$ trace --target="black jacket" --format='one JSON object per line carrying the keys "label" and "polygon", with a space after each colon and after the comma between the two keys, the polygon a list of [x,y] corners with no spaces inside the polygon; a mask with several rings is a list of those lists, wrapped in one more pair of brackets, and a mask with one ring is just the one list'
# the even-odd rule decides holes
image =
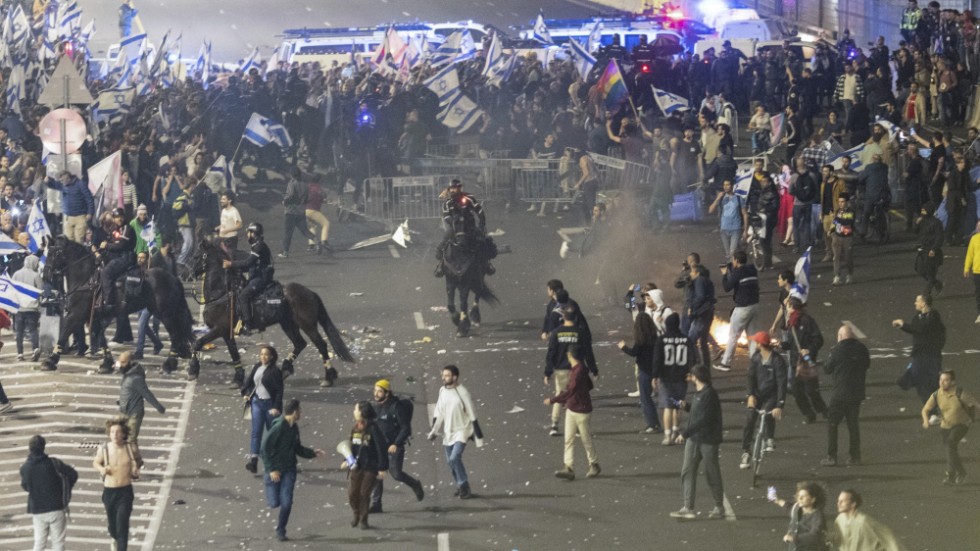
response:
{"label": "black jacket", "polygon": [[107,240],[106,249],[109,259],[122,258],[131,262],[135,260],[135,253],[136,237],[135,230],[128,224],[123,224],[123,226],[110,233]]}
{"label": "black jacket", "polygon": [[945,328],[938,311],[932,309],[927,313],[917,313],[915,317],[903,324],[901,329],[914,337],[910,356],[914,358],[921,357],[941,357],[942,350],[945,338]]}
{"label": "black jacket", "polygon": [[658,337],[654,346],[652,377],[667,383],[684,383],[690,368],[694,365],[697,358],[693,341],[678,331],[668,327],[664,334]]}
{"label": "black jacket", "polygon": [[636,345],[632,346],[624,345],[621,350],[629,356],[636,358],[636,364],[638,369],[644,373],[652,375],[653,371],[654,353],[654,345]]}
{"label": "black jacket", "polygon": [[[267,367],[261,379],[262,384],[269,393],[273,402],[273,408],[283,411],[284,378],[280,369],[277,365],[273,363]],[[261,364],[257,362],[250,371],[241,392],[242,396],[246,396],[252,393],[256,386],[254,379],[257,371]]]}
{"label": "black jacket", "polygon": [[919,236],[921,248],[926,251],[937,251],[937,256],[941,256],[942,245],[944,240],[944,229],[942,224],[938,219],[933,216],[925,216],[919,222],[916,228],[916,232]]}
{"label": "black jacket", "polygon": [[272,258],[271,251],[263,239],[258,239],[250,246],[250,255],[245,259],[232,262],[232,268],[239,270],[246,270],[249,280],[260,278],[271,279],[270,270],[272,263]]}
{"label": "black jacket", "polygon": [[857,339],[851,338],[839,342],[832,348],[824,367],[825,373],[832,376],[832,399],[843,402],[859,402],[865,399],[865,389],[866,373],[870,366],[870,356],[868,348]]}
{"label": "black jacket", "polygon": [[49,457],[45,454],[37,455],[31,454],[20,469],[21,481],[21,486],[28,494],[28,514],[40,514],[55,511],[64,510],[68,505],[71,487],[77,482],[78,475],[75,469],[59,460]]}
{"label": "black jacket", "polygon": [[399,398],[390,392],[387,398],[384,402],[374,404],[377,414],[377,423],[380,427],[388,443],[402,448],[411,436],[411,421],[406,407]]}
{"label": "black jacket", "polygon": [[549,337],[546,361],[545,376],[549,377],[558,369],[570,370],[572,366],[568,363],[567,354],[569,346],[577,343],[582,349],[584,363],[593,375],[598,375],[596,362],[592,347],[591,335],[584,317],[581,317],[578,326],[560,326],[552,331]]}
{"label": "black jacket", "polygon": [[389,465],[388,442],[380,426],[376,423],[371,423],[363,433],[352,430],[351,437],[352,450],[358,469],[370,471],[387,471]]}
{"label": "black jacket", "polygon": [[733,297],[736,308],[754,305],[759,303],[759,296],[758,273],[756,268],[752,263],[730,269],[723,275],[722,282],[725,292],[732,292],[734,289]]}
{"label": "black jacket", "polygon": [[747,382],[747,395],[756,397],[758,403],[757,407],[767,409],[784,407],[787,388],[788,369],[784,357],[776,352],[771,353],[769,364],[764,364],[761,352],[757,351],[751,358]]}
{"label": "black jacket", "polygon": [[801,315],[796,327],[793,330],[796,336],[796,340],[790,335],[790,344],[791,342],[790,355],[791,365],[796,366],[799,361],[799,349],[808,349],[811,361],[816,362],[818,354],[824,343],[820,330],[813,317],[804,312]]}
{"label": "black jacket", "polygon": [[688,440],[692,440],[698,443],[719,445],[722,441],[723,425],[721,402],[716,390],[711,385],[707,385],[694,393],[689,406],[689,414],[687,427],[683,430],[683,437]]}
{"label": "black jacket", "polygon": [[562,326],[563,320],[561,309],[565,306],[573,306],[583,319],[582,311],[576,301],[569,299],[567,303],[563,304],[559,304],[553,299],[548,302],[546,308],[546,312],[543,320],[541,332],[550,334],[556,328]]}

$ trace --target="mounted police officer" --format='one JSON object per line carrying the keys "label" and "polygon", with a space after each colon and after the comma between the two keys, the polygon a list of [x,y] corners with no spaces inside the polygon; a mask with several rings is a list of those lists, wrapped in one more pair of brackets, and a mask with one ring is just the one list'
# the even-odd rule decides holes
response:
{"label": "mounted police officer", "polygon": [[134,228],[126,223],[125,212],[122,208],[114,208],[111,213],[113,227],[98,249],[93,249],[97,257],[105,261],[101,275],[102,305],[104,310],[112,310],[115,306],[115,295],[114,284],[117,277],[123,274],[136,265],[135,253],[136,237]]}
{"label": "mounted police officer", "polygon": [[246,234],[250,249],[250,255],[245,259],[236,261],[226,260],[222,263],[225,269],[233,269],[247,271],[247,282],[244,288],[239,292],[238,301],[242,325],[246,332],[252,328],[253,311],[252,306],[252,298],[273,281],[274,271],[272,265],[272,257],[270,249],[264,241],[264,233],[262,224],[253,222],[247,228]]}
{"label": "mounted police officer", "polygon": [[443,206],[443,219],[447,229],[443,240],[437,248],[436,256],[439,261],[435,275],[440,278],[443,274],[442,261],[446,249],[452,240],[460,233],[479,241],[486,241],[486,219],[482,206],[473,195],[462,191],[462,184],[460,180],[453,179],[447,191],[448,197]]}

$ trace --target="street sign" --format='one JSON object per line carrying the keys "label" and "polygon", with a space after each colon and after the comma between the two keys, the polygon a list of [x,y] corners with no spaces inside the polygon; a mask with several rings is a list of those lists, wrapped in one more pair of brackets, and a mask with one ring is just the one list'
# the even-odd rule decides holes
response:
{"label": "street sign", "polygon": [[62,142],[64,142],[68,153],[74,153],[80,149],[87,136],[87,130],[85,122],[79,114],[71,109],[61,108],[49,112],[41,121],[39,127],[39,136],[45,148],[55,154],[62,155]]}
{"label": "street sign", "polygon": [[38,104],[53,106],[78,105],[90,105],[94,100],[85,83],[84,76],[78,72],[68,56],[63,55],[58,62],[54,72],[50,77],[46,86],[38,99]]}

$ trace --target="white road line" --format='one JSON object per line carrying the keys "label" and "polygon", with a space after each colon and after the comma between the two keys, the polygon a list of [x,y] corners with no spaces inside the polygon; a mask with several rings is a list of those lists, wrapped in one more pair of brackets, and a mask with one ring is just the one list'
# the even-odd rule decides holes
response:
{"label": "white road line", "polygon": [[843,324],[849,327],[852,331],[855,337],[859,339],[866,339],[867,335],[865,334],[859,329],[851,321],[847,320],[843,320]]}
{"label": "white road line", "polygon": [[421,312],[414,312],[414,316],[415,322],[417,329],[422,330],[426,328],[424,321],[423,316]]}
{"label": "white road line", "polygon": [[444,532],[438,534],[437,539],[437,551],[450,551],[449,537],[449,533]]}
{"label": "white road line", "polygon": [[723,494],[723,507],[726,516],[726,520],[736,520],[735,512],[727,496],[727,494]]}
{"label": "white road line", "polygon": [[[153,515],[142,547],[143,551],[152,551],[161,525],[165,509],[168,502],[174,476],[176,472],[181,446],[177,447],[170,455],[163,484],[157,503],[157,507]],[[192,381],[187,386],[181,411],[181,415],[178,424],[178,430],[175,436],[175,444],[184,442],[189,419],[192,400],[196,386],[196,381]]]}
{"label": "white road line", "polygon": [[[14,396],[22,398],[37,398],[56,397],[60,396],[74,398],[98,398],[110,400],[115,403],[116,397],[108,394],[82,393],[63,391],[59,392],[35,393],[24,394],[19,392]],[[80,403],[72,401],[71,405],[74,407],[102,407],[104,404],[94,404]],[[180,403],[182,400],[178,398],[158,398],[159,402],[176,403]],[[23,407],[31,407],[28,403]],[[14,385],[9,388],[17,388]]]}
{"label": "white road line", "polygon": [[400,255],[394,245],[389,245],[388,248],[391,255],[395,258],[400,258]]}

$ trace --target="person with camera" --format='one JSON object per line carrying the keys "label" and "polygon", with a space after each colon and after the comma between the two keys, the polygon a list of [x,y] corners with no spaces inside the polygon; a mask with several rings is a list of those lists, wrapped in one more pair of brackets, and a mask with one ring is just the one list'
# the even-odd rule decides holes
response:
{"label": "person with camera", "polygon": [[[748,469],[751,465],[751,449],[757,422],[763,422],[765,426],[765,452],[775,451],[774,440],[775,421],[781,420],[787,392],[787,370],[784,357],[774,349],[768,333],[761,331],[751,335],[749,341],[759,345],[752,357],[748,373],[747,403],[748,411],[742,439],[742,453],[739,469]],[[761,421],[759,409],[772,415],[763,415]]]}
{"label": "person with camera", "polygon": [[[756,333],[757,318],[759,302],[758,272],[755,266],[749,262],[745,250],[739,250],[734,252],[731,263],[720,267],[723,288],[726,292],[732,292],[735,305],[731,315],[728,342],[720,363],[714,366],[719,371],[730,371],[738,340],[743,331],[751,335]],[[749,355],[754,355],[754,341],[751,341]]]}
{"label": "person with camera", "polygon": [[817,414],[826,417],[827,407],[819,391],[819,373],[816,362],[818,354],[824,343],[822,335],[815,319],[806,312],[806,305],[797,297],[791,296],[788,300],[788,316],[787,327],[788,331],[790,364],[793,368],[792,389],[795,400],[805,419],[806,424],[815,423]]}

